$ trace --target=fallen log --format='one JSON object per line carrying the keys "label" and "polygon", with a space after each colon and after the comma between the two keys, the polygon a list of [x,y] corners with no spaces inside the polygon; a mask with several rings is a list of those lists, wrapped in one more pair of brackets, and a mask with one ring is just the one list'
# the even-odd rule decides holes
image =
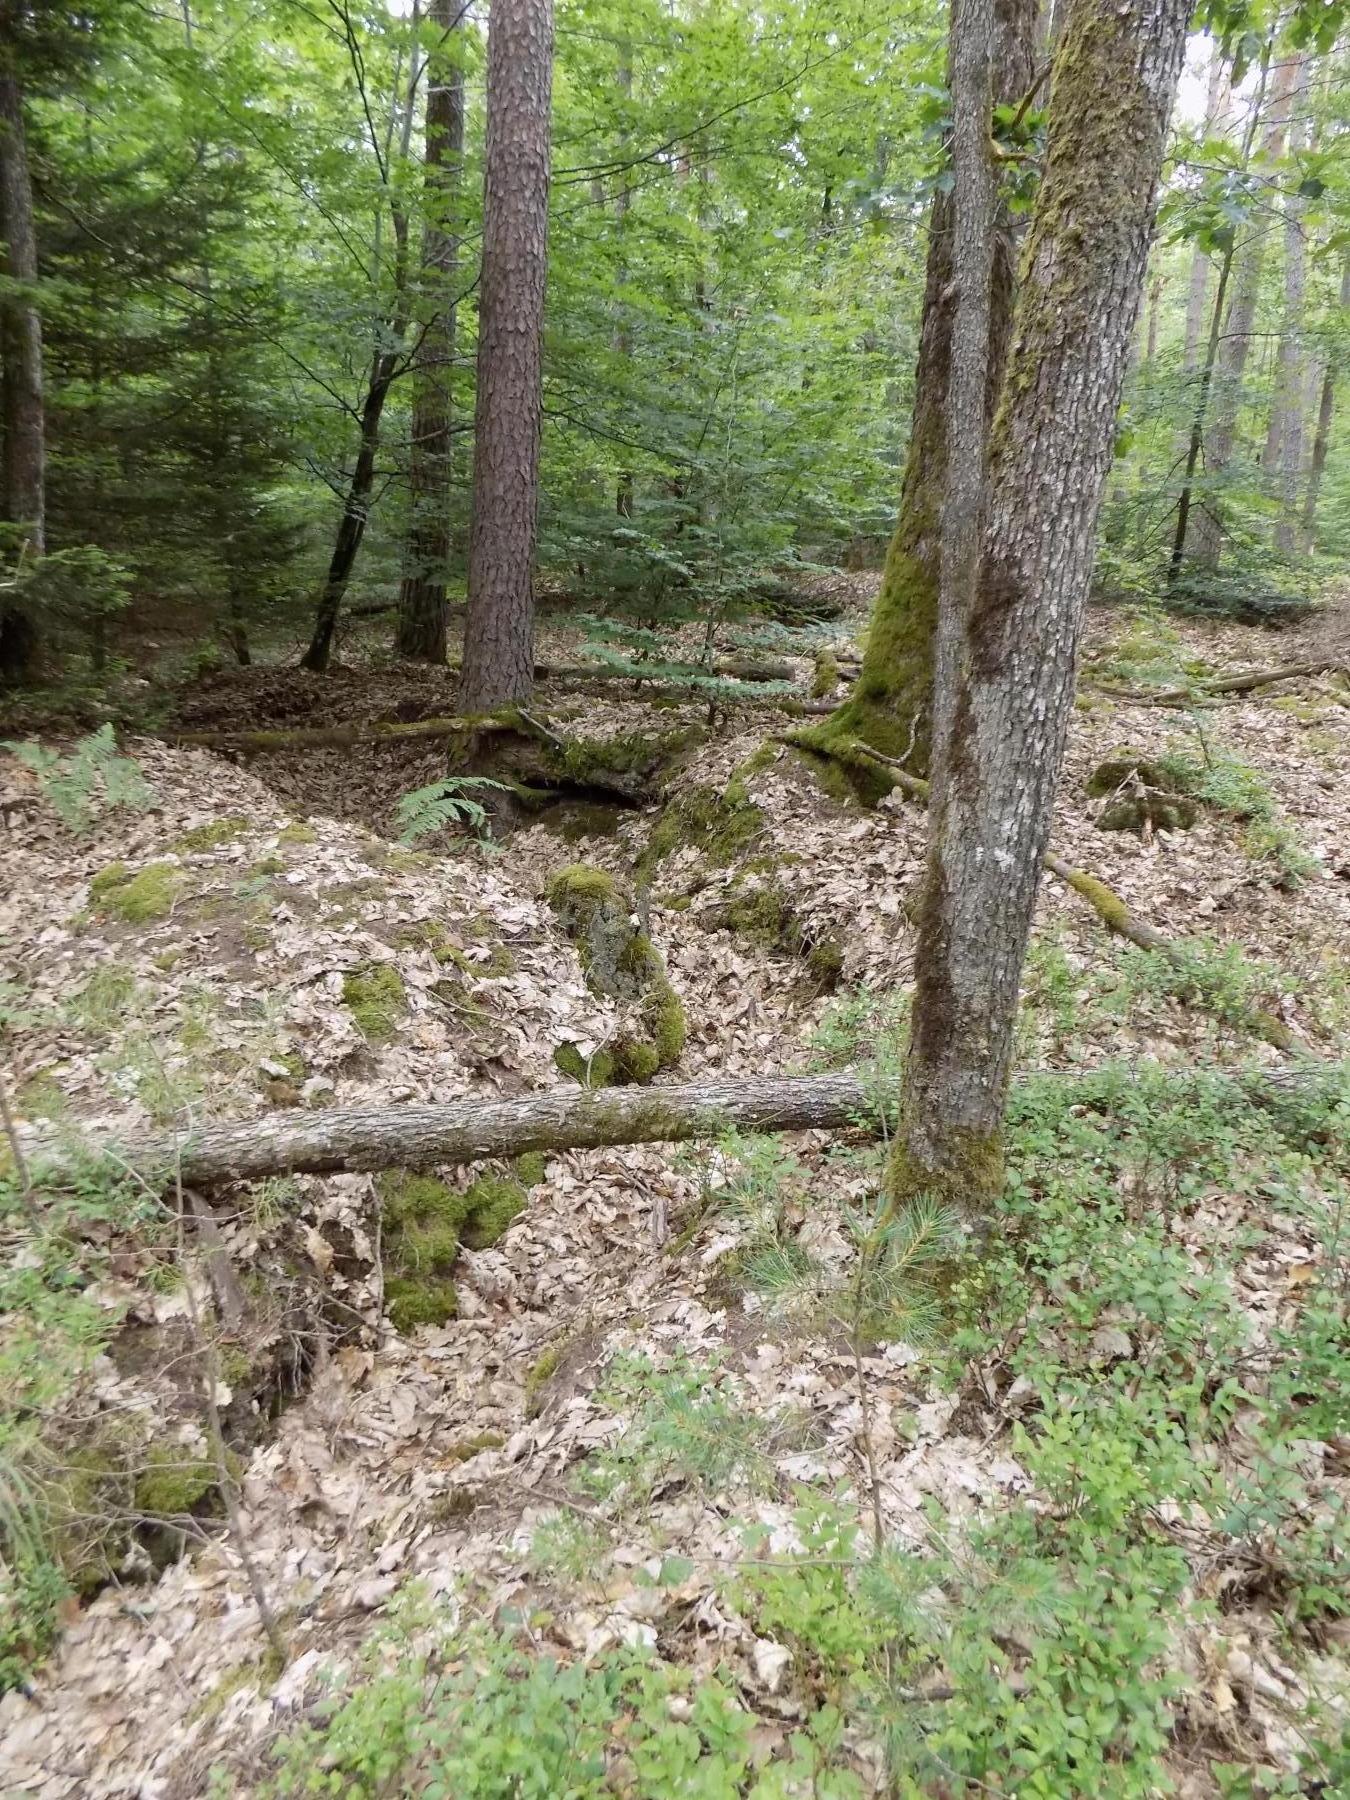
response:
{"label": "fallen log", "polygon": [[[1053,851],[1046,851],[1043,865],[1089,904],[1111,932],[1147,951],[1160,953],[1179,965],[1182,953],[1178,945],[1161,932],[1132,913],[1124,899],[1100,879],[1073,866]],[[898,788],[926,807],[930,783],[909,773],[899,760],[875,751],[858,739],[848,746],[853,753],[885,766]],[[1257,1008],[1246,1021],[1253,1035],[1286,1052],[1297,1048],[1297,1040],[1287,1024],[1272,1013]]]}
{"label": "fallen log", "polygon": [[[178,747],[207,749],[246,757],[375,743],[446,739],[464,735],[519,731],[519,725],[509,719],[440,717],[417,721],[360,721],[321,726],[169,733],[164,740]],[[753,705],[773,708],[793,716],[830,712],[831,705],[783,695],[746,693],[717,699],[717,705]],[[645,687],[643,698],[669,698],[701,703],[705,696],[677,685]]]}
{"label": "fallen log", "polygon": [[[470,1099],[441,1104],[284,1111],[249,1121],[203,1125],[176,1138],[168,1136],[101,1146],[107,1156],[140,1172],[148,1180],[180,1181],[193,1188],[287,1172],[320,1174],[442,1167],[535,1152],[717,1137],[729,1130],[772,1132],[853,1127],[880,1134],[891,1104],[863,1074],[849,1073],[714,1080],[675,1086],[600,1090],[558,1089],[514,1099]],[[1241,1069],[1214,1075],[1183,1071],[1175,1080],[1217,1084],[1251,1104],[1271,1107],[1333,1098],[1345,1090],[1350,1071],[1338,1064],[1307,1062],[1285,1069]],[[1136,1076],[1109,1069],[1026,1077],[1014,1088],[1014,1101],[1041,1091],[1046,1084],[1072,1087],[1076,1102],[1107,1104],[1113,1084],[1134,1085]],[[38,1178],[58,1177],[71,1165],[64,1145],[46,1155],[35,1145],[31,1161]]]}
{"label": "fallen log", "polygon": [[1342,659],[1330,658],[1260,670],[1249,670],[1227,677],[1199,682],[1193,685],[1157,690],[1121,688],[1094,683],[1100,692],[1138,704],[1174,705],[1195,699],[1203,700],[1222,696],[1247,693],[1282,681],[1313,677],[1328,673],[1345,673],[1348,667]]}

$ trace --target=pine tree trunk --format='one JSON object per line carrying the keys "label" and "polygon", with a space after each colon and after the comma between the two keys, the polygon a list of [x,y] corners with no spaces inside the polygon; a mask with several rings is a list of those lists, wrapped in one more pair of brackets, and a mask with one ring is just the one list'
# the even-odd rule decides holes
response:
{"label": "pine tree trunk", "polygon": [[[1256,317],[1268,232],[1267,222],[1257,220],[1237,257],[1232,296],[1211,388],[1212,420],[1203,434],[1204,465],[1207,485],[1219,486],[1235,450],[1247,359]],[[1262,155],[1271,162],[1283,156],[1293,94],[1298,80],[1299,58],[1289,56],[1274,66],[1268,121],[1262,140]],[[1193,511],[1187,554],[1202,567],[1217,567],[1224,535],[1222,503],[1212,492]]]}
{"label": "pine tree trunk", "polygon": [[[947,410],[955,304],[953,270],[953,201],[949,192],[938,192],[932,201],[914,405],[898,518],[869,627],[861,672],[852,695],[824,725],[806,736],[821,752],[857,738],[923,772],[929,761],[940,564],[940,517],[947,463]],[[1031,88],[1038,8],[1034,0],[996,0],[993,76],[995,102],[1016,105]],[[990,287],[987,417],[992,420],[1011,331],[1017,259],[1016,221],[1005,206],[999,206]]]}
{"label": "pine tree trunk", "polygon": [[[1328,356],[1323,374],[1315,434],[1311,454],[1302,521],[1302,548],[1309,553],[1315,546],[1317,510],[1321,485],[1327,457],[1334,410],[1336,379],[1336,364],[1334,356]],[[1350,311],[1350,254],[1343,263],[1338,303],[1342,312]]]}
{"label": "pine tree trunk", "polygon": [[[40,315],[30,293],[12,292],[3,307],[3,393],[0,402],[4,427],[3,502],[5,520],[13,526],[29,560],[41,555],[45,547],[45,413],[42,328]],[[6,241],[4,271],[9,283],[31,288],[39,273],[22,93],[9,59],[14,55],[13,44],[0,44],[7,65],[0,68],[0,225]],[[0,602],[0,680],[25,681],[35,676],[39,647],[38,625],[25,610]],[[9,38],[12,29],[5,20],[4,35]]]}
{"label": "pine tree trunk", "polygon": [[447,602],[446,585],[450,551],[452,444],[450,424],[450,383],[455,341],[459,241],[454,217],[464,146],[464,83],[454,36],[461,14],[459,0],[433,0],[429,18],[443,36],[428,65],[425,134],[425,201],[427,212],[422,254],[424,309],[423,332],[416,351],[409,469],[410,517],[405,567],[401,586],[395,650],[401,658],[441,665],[446,661]]}
{"label": "pine tree trunk", "polygon": [[919,925],[910,1049],[902,1089],[901,1129],[888,1168],[888,1194],[899,1205],[921,1192],[942,1196],[971,1218],[983,1211],[1001,1183],[1003,1111],[1009,1078],[1020,977],[1071,707],[1078,647],[1123,379],[1140,306],[1167,127],[1185,49],[1187,0],[1071,0],[1055,61],[1047,153],[1015,313],[1013,341],[991,444],[987,514],[975,602],[961,622],[950,691],[938,705],[929,861]]}
{"label": "pine tree trunk", "polygon": [[534,602],[532,584],[537,528],[541,407],[541,355],[547,248],[553,22],[551,0],[493,0],[489,29],[483,235],[468,604],[460,701],[465,712],[481,712],[528,699],[532,691]]}

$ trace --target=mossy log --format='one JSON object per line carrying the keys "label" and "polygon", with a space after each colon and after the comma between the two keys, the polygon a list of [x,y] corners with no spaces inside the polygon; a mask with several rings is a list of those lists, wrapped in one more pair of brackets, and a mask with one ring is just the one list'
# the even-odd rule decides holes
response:
{"label": "mossy log", "polygon": [[[201,1126],[176,1138],[168,1136],[106,1145],[107,1154],[154,1179],[173,1180],[177,1169],[186,1184],[198,1187],[289,1172],[322,1174],[430,1169],[537,1152],[717,1137],[729,1130],[764,1132],[849,1128],[880,1132],[890,1099],[857,1072],[712,1080],[660,1088],[558,1089],[514,1099],[473,1098],[440,1105],[409,1104],[284,1112],[258,1119]],[[1222,1078],[1251,1104],[1274,1106],[1320,1100],[1344,1091],[1350,1072],[1342,1064],[1302,1061],[1291,1068],[1238,1070]],[[55,1145],[46,1156],[39,1146],[31,1160],[46,1178],[59,1178],[70,1153]],[[1088,1075],[1038,1074],[1019,1086],[1069,1084],[1077,1091]],[[1195,1078],[1181,1071],[1178,1083]]]}

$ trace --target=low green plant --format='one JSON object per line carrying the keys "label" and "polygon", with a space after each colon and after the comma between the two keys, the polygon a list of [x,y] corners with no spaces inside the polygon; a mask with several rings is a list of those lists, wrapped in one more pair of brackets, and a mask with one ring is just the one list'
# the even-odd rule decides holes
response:
{"label": "low green plant", "polygon": [[1199,733],[1200,757],[1186,750],[1172,749],[1159,762],[1181,790],[1232,820],[1245,824],[1244,846],[1255,861],[1274,866],[1281,885],[1293,886],[1318,870],[1318,863],[1300,846],[1296,834],[1280,812],[1264,775],[1222,749],[1209,745]]}
{"label": "low green plant", "polygon": [[450,775],[402,796],[396,803],[395,814],[400,843],[407,845],[453,826],[466,826],[480,841],[491,836],[486,808],[472,794],[490,790],[510,792],[507,784],[486,777]]}
{"label": "low green plant", "polygon": [[79,741],[70,752],[62,753],[35,741],[7,741],[4,747],[36,775],[41,794],[70,832],[83,836],[102,815],[121,810],[143,812],[153,803],[153,792],[135,760],[119,753],[112,724],[105,724]]}
{"label": "low green plant", "polygon": [[424,1800],[456,1800],[470,1795],[518,1800],[607,1800],[617,1792],[707,1800],[782,1800],[807,1792],[821,1800],[862,1800],[863,1786],[837,1755],[841,1721],[835,1710],[817,1706],[789,1739],[781,1758],[767,1763],[755,1740],[755,1716],[742,1704],[731,1677],[716,1673],[702,1677],[653,1653],[618,1648],[587,1664],[518,1646],[509,1631],[479,1626],[453,1638],[416,1613],[403,1616],[370,1647],[361,1684],[321,1704],[316,1716],[282,1739],[275,1752],[276,1772],[259,1791],[262,1800],[288,1800],[307,1795],[341,1795],[348,1800],[415,1792]]}

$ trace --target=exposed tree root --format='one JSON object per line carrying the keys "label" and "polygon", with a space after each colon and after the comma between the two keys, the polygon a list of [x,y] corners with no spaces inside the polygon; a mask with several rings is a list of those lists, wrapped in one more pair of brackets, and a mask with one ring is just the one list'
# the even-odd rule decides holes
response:
{"label": "exposed tree root", "polygon": [[[1072,865],[1051,850],[1044,856],[1044,866],[1091,905],[1107,928],[1142,949],[1163,955],[1176,962],[1180,957],[1179,947],[1162,933],[1132,913],[1124,900],[1104,882]],[[907,772],[901,764],[860,744],[853,746],[853,753],[886,765],[898,788],[923,805],[927,804],[930,783]],[[1286,1052],[1297,1048],[1297,1040],[1285,1022],[1267,1011],[1254,1011],[1249,1022],[1254,1035]]]}
{"label": "exposed tree root", "polygon": [[[879,1133],[891,1101],[856,1072],[717,1080],[660,1088],[560,1089],[512,1100],[477,1098],[440,1105],[412,1104],[284,1112],[253,1120],[202,1126],[178,1138],[162,1137],[105,1146],[105,1153],[154,1180],[179,1180],[198,1187],[286,1172],[331,1173],[438,1167],[544,1151],[714,1137],[732,1128],[762,1132],[851,1127]],[[1334,1096],[1346,1086],[1347,1070],[1339,1064],[1304,1062],[1288,1070],[1245,1069],[1205,1080],[1226,1082],[1251,1104],[1274,1106]],[[1094,1095],[1090,1074],[1041,1074],[1021,1081],[1014,1093],[1066,1083],[1090,1105]],[[32,1158],[39,1175],[58,1178],[71,1167],[68,1150],[53,1148],[52,1155]],[[1179,1087],[1195,1075],[1178,1074]]]}

